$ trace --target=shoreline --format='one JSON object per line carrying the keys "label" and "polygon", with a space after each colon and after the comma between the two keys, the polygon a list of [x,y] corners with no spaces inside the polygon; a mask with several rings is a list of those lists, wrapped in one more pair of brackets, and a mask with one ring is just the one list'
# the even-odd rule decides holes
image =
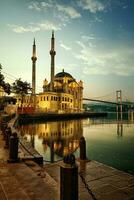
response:
{"label": "shoreline", "polygon": [[107,115],[107,113],[105,112],[97,113],[99,112],[92,112],[88,113],[84,112],[86,113],[67,113],[63,114],[47,113],[43,113],[27,114],[20,114],[17,121],[18,121],[19,125],[23,124],[39,122],[53,121],[66,120],[70,120],[74,119],[72,120],[82,119],[90,117],[91,118],[106,117]]}

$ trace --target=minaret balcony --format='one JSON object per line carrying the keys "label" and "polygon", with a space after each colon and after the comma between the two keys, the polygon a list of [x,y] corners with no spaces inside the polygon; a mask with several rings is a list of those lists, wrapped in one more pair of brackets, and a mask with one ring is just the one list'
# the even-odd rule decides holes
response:
{"label": "minaret balcony", "polygon": [[37,59],[37,57],[33,56],[31,58],[32,61],[36,61]]}
{"label": "minaret balcony", "polygon": [[50,50],[50,55],[56,55],[56,51],[52,50]]}

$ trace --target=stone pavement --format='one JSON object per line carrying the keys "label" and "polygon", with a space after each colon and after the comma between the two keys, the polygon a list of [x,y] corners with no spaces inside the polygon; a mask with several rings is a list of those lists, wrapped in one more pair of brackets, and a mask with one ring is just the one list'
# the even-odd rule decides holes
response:
{"label": "stone pavement", "polygon": [[0,133],[0,200],[52,200],[58,200],[59,198],[59,194],[57,188],[57,183],[48,175],[50,174],[45,173],[42,168],[32,161],[27,161],[26,163],[22,162],[18,163],[7,163],[8,156],[8,152],[4,147],[4,142],[2,139],[3,137]]}
{"label": "stone pavement", "polygon": [[[83,162],[85,161],[78,161],[79,168],[79,172],[81,172],[88,187],[90,189],[97,200],[134,200],[134,176],[118,170],[114,168],[105,165],[101,163],[99,163],[95,161]],[[60,169],[60,164],[56,163],[52,164],[48,164],[44,166],[45,171],[58,183],[58,186],[60,183],[60,172],[59,167]],[[93,200],[93,197],[88,193],[87,189],[80,176],[79,177],[79,200]]]}
{"label": "stone pavement", "polygon": [[[2,139],[3,136],[0,133],[0,200],[59,200],[60,172],[60,163],[48,164],[41,167],[32,161],[23,162],[17,163],[7,163],[8,155],[8,151],[4,147],[4,142]],[[80,171],[85,182],[84,183],[79,175],[79,200],[93,200],[93,198],[88,191],[89,188],[97,200],[134,200],[134,176],[120,171],[95,161],[86,162],[82,161],[76,161],[79,166],[79,173]]]}

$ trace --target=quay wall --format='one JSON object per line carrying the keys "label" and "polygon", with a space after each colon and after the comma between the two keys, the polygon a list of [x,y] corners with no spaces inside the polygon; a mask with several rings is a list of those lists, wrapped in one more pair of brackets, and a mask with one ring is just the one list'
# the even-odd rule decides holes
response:
{"label": "quay wall", "polygon": [[74,120],[86,118],[91,118],[106,117],[107,115],[107,113],[101,113],[95,112],[97,113],[93,112],[88,113],[84,112],[86,113],[74,113],[58,114],[52,113],[48,114],[44,113],[28,114],[23,114],[19,115],[18,120],[19,125],[23,124],[34,123],[38,122],[49,121],[70,120],[74,119]]}

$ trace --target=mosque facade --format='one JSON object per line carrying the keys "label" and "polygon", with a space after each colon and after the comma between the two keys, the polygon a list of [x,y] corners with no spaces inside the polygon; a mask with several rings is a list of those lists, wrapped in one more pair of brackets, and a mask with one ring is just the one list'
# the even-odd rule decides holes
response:
{"label": "mosque facade", "polygon": [[36,63],[37,59],[36,54],[36,46],[35,41],[34,39],[33,48],[33,53],[31,58],[32,62],[32,98],[28,97],[26,97],[24,102],[24,106],[28,106],[29,105],[29,101],[31,102],[30,105],[33,104],[37,112],[44,112],[65,113],[75,113],[83,112],[83,100],[82,102],[83,96],[83,82],[80,80],[78,83],[76,80],[72,75],[64,71],[55,74],[55,57],[56,53],[55,48],[55,42],[54,31],[52,31],[51,43],[51,47],[50,54],[51,58],[50,83],[46,78],[43,82],[43,91],[38,94],[36,94]]}

